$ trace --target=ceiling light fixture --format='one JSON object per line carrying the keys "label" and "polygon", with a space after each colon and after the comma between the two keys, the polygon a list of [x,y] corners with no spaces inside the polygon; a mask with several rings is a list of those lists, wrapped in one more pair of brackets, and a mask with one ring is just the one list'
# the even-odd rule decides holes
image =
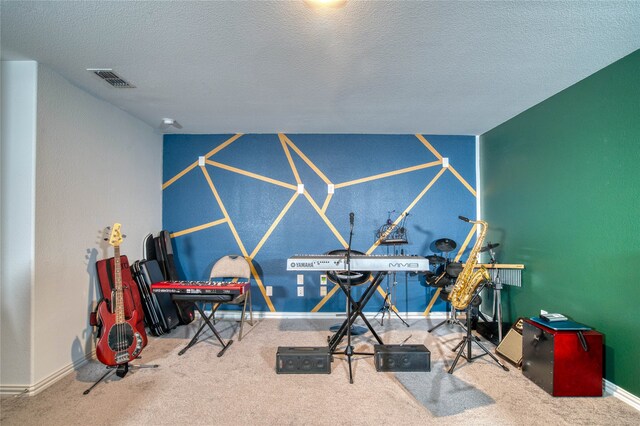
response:
{"label": "ceiling light fixture", "polygon": [[163,130],[173,127],[177,129],[182,129],[182,125],[179,124],[175,119],[169,118],[163,118],[161,124],[160,129]]}
{"label": "ceiling light fixture", "polygon": [[341,8],[346,4],[347,0],[303,0],[306,5],[312,8]]}

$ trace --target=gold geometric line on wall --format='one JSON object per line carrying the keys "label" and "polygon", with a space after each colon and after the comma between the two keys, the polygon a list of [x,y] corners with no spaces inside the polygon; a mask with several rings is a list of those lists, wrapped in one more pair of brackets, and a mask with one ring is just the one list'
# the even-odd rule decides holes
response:
{"label": "gold geometric line on wall", "polygon": [[282,137],[287,143],[314,172],[328,185],[332,183],[326,176],[307,156],[284,134],[282,134]]}
{"label": "gold geometric line on wall", "polygon": [[451,165],[448,168],[458,179],[472,194],[475,198],[477,196],[475,190]]}
{"label": "gold geometric line on wall", "polygon": [[251,258],[255,258],[255,257],[263,245],[284,216],[297,198],[299,194],[295,192],[292,197],[271,225],[263,237],[254,249],[250,256]]}
{"label": "gold geometric line on wall", "polygon": [[228,222],[226,218],[223,218],[218,220],[197,226],[185,229],[185,230],[175,232],[170,234],[170,237],[173,238],[181,236],[204,229]]}
{"label": "gold geometric line on wall", "polygon": [[275,311],[273,304],[268,296],[260,278],[253,264],[253,259],[250,258],[232,221],[216,188],[211,179],[205,166],[200,166],[201,169],[213,193],[224,216],[227,220],[230,229],[243,255],[248,261],[255,280],[270,310],[273,312]]}
{"label": "gold geometric line on wall", "polygon": [[[325,295],[311,311],[312,312],[318,312],[324,305],[336,292],[340,287],[338,284],[335,284],[333,288]],[[371,281],[372,281],[373,277],[370,276],[363,284],[365,284]]]}
{"label": "gold geometric line on wall", "polygon": [[[460,248],[455,258],[454,258],[453,262],[458,262],[464,252],[472,237],[475,232],[477,225],[474,225],[469,232],[466,238]],[[429,314],[431,309],[435,303],[442,289],[441,288],[437,288],[425,310],[422,315],[426,317]]]}
{"label": "gold geometric line on wall", "polygon": [[[269,308],[273,313],[275,309],[253,264],[253,259],[281,220],[288,211],[299,194],[295,193],[258,244],[251,255],[249,256],[217,191],[206,169],[201,167],[205,177],[225,217],[217,221],[191,228],[172,234],[172,237],[182,235],[222,223],[228,223],[241,251],[250,264],[252,273]],[[415,136],[440,160],[409,167],[335,185],[336,189],[365,182],[436,166],[442,164],[442,157],[422,135]],[[289,147],[295,151],[300,157],[326,184],[332,183],[309,158],[284,134],[278,134],[281,144],[298,184],[302,183],[290,153]],[[206,164],[293,190],[298,190],[295,185],[280,181],[213,161],[207,159]],[[333,194],[328,194],[321,209],[306,190],[303,193],[317,213],[344,247],[348,245],[344,239],[326,215],[326,211]],[[444,167],[431,181],[396,220],[394,224],[399,223],[405,213],[409,212],[444,172]],[[207,158],[221,150],[243,135],[236,134],[206,154]],[[195,162],[163,185],[163,190],[198,165]],[[316,312],[333,296],[340,286],[336,285],[311,312]],[[456,170],[450,167],[451,171],[475,197],[475,192]],[[370,254],[380,243],[376,242],[366,254]],[[384,298],[387,294],[379,287],[378,291]],[[397,312],[396,306],[391,307]]]}
{"label": "gold geometric line on wall", "polygon": [[326,211],[328,207],[330,201],[333,195],[332,193],[329,193],[325,199],[324,203],[321,209],[322,212],[326,214]]}
{"label": "gold geometric line on wall", "polygon": [[274,179],[251,172],[210,160],[206,160],[206,164],[242,175],[283,187],[288,189],[295,190],[298,188],[296,186],[291,184]]}
{"label": "gold geometric line on wall", "polygon": [[[165,189],[198,165],[198,161],[195,161],[162,185],[162,189]],[[205,158],[207,158],[219,151],[230,144],[237,139],[243,135],[241,134],[236,134],[215,148],[205,155]]]}
{"label": "gold geometric line on wall", "polygon": [[207,171],[205,166],[201,166],[202,173],[203,173],[216,200],[222,212],[237,243],[243,255],[247,258],[248,254],[230,217],[218,192]]}
{"label": "gold geometric line on wall", "polygon": [[[415,206],[442,175],[444,173],[444,169],[441,169],[414,199],[397,218],[393,223],[394,226],[397,226],[402,219],[404,215],[410,211]],[[379,246],[381,239],[378,239],[366,252],[366,254],[370,254]]]}
{"label": "gold geometric line on wall", "polygon": [[[409,212],[435,183],[444,172],[444,169],[441,169],[436,175],[414,199],[409,205],[396,219],[393,223],[394,226],[397,226],[402,219],[405,214]],[[331,297],[335,292],[326,295],[314,308],[311,312],[315,312],[321,308]],[[379,245],[381,239],[378,239],[364,254],[370,255]],[[378,292],[383,296],[381,297],[386,298],[386,292],[379,287],[377,288]],[[397,309],[392,304],[392,308],[397,312]],[[391,230],[394,228],[390,226]],[[347,246],[345,244],[345,249]]]}
{"label": "gold geometric line on wall", "polygon": [[301,184],[302,182],[299,175],[292,158],[290,152],[283,134],[278,133],[278,136],[282,145],[284,151],[293,173],[297,184]]}
{"label": "gold geometric line on wall", "polygon": [[242,133],[238,133],[228,139],[204,155],[205,159],[207,159],[210,157],[223,149],[239,138],[244,135]]}
{"label": "gold geometric line on wall", "polygon": [[263,297],[267,304],[271,312],[276,312],[275,308],[270,298],[267,294],[266,290],[258,273],[251,258],[245,258],[249,263],[252,274],[263,296]]}
{"label": "gold geometric line on wall", "polygon": [[328,218],[309,194],[305,189],[304,194],[307,199],[329,228],[343,246],[344,248],[348,248],[348,244],[337,230]]}
{"label": "gold geometric line on wall", "polygon": [[392,176],[398,175],[436,166],[441,165],[441,161],[435,161],[431,162],[392,171],[374,175],[346,182],[335,184],[336,189],[342,188],[353,185],[367,182]]}
{"label": "gold geometric line on wall", "polygon": [[312,312],[318,312],[322,307],[336,292],[339,288],[340,288],[338,284],[334,284],[334,287],[325,295],[323,299],[321,299],[319,303],[310,311]]}
{"label": "gold geometric line on wall", "polygon": [[416,134],[415,136],[422,142],[425,147],[431,151],[438,159],[442,160],[442,156],[421,134]]}
{"label": "gold geometric line on wall", "polygon": [[180,172],[163,184],[162,187],[163,190],[179,179],[187,173],[193,169],[198,166],[198,161],[195,161],[195,162],[188,166]]}

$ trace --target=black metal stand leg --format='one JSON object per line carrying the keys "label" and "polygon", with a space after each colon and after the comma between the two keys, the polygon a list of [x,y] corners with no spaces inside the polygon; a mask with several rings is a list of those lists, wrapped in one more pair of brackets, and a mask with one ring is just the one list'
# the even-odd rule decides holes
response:
{"label": "black metal stand leg", "polygon": [[[138,368],[157,368],[160,366],[157,364],[137,364],[137,365],[126,363],[121,365],[113,366],[106,366],[107,370],[104,375],[89,388],[83,392],[83,396],[89,394],[91,390],[110,375],[114,373],[119,377],[122,378],[126,375],[129,370],[129,368],[133,369]],[[142,359],[139,356],[138,359]]]}
{"label": "black metal stand leg", "polygon": [[207,316],[196,302],[195,307],[199,312],[204,322],[200,327],[188,345],[179,352],[178,355],[182,355],[192,346],[197,342],[200,335],[204,329],[205,325],[208,325],[220,343],[224,347],[217,355],[217,357],[221,357],[227,349],[233,342],[233,340],[229,340],[225,345],[225,343],[220,335],[215,328],[210,319],[215,313],[215,309],[210,316]]}
{"label": "black metal stand leg", "polygon": [[85,395],[89,394],[94,387],[95,387],[107,377],[115,372],[116,372],[116,368],[114,367],[107,366],[107,372],[97,381],[90,387],[82,393]]}
{"label": "black metal stand leg", "polygon": [[[465,350],[467,350],[467,354],[465,358],[468,362],[472,362],[476,358],[481,356],[488,355],[500,366],[506,371],[509,371],[507,367],[496,358],[479,340],[479,339],[472,335],[471,330],[471,324],[470,305],[467,309],[467,327],[466,334],[460,343],[454,349],[454,351],[459,348],[459,350],[453,363],[447,373],[452,374],[460,358]],[[475,342],[484,352],[484,353],[475,357],[472,356],[472,342]]]}

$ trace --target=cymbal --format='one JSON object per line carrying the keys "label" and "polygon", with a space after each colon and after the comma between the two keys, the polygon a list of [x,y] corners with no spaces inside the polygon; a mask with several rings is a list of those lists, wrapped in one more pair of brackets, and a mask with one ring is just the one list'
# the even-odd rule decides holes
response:
{"label": "cymbal", "polygon": [[499,246],[501,244],[497,243],[494,244],[488,243],[488,245],[484,247],[483,247],[478,251],[481,252],[485,252]]}
{"label": "cymbal", "polygon": [[445,262],[445,258],[434,254],[435,255],[432,255],[426,256],[430,264],[441,264]]}
{"label": "cymbal", "polygon": [[435,241],[435,248],[441,252],[449,252],[455,249],[457,246],[456,242],[450,239],[446,238],[442,238]]}

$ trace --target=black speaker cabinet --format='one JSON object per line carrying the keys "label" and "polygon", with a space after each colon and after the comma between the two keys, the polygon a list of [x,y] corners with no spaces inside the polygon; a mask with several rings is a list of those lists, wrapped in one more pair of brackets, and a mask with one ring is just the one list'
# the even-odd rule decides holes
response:
{"label": "black speaker cabinet", "polygon": [[374,345],[374,355],[376,370],[384,372],[426,372],[430,371],[430,351],[423,345]]}
{"label": "black speaker cabinet", "polygon": [[327,374],[331,373],[331,355],[328,347],[278,347],[276,358],[276,372],[279,374]]}

